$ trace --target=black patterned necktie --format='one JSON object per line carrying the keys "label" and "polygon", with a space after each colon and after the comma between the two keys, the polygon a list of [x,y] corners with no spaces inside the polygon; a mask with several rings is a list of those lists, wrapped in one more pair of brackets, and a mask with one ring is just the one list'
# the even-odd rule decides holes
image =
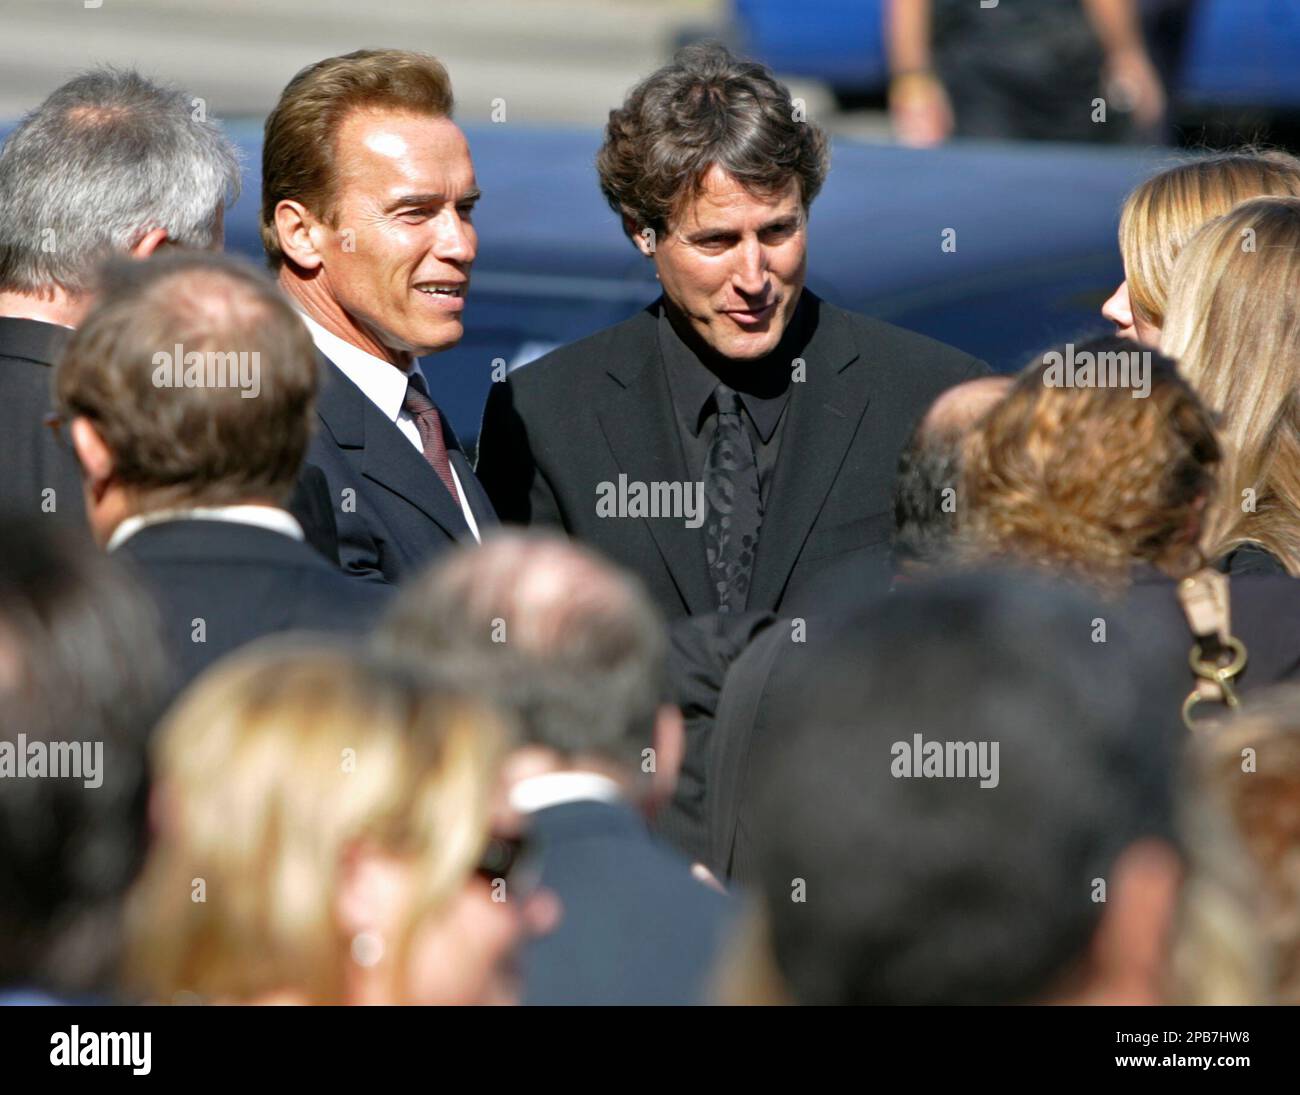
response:
{"label": "black patterned necktie", "polygon": [[452,473],[439,412],[429,396],[422,379],[418,374],[411,374],[402,407],[414,420],[422,440],[422,450],[426,460],[438,475],[458,505],[461,501]]}
{"label": "black patterned necktie", "polygon": [[743,612],[747,603],[761,520],[761,507],[757,466],[752,441],[743,421],[741,400],[735,391],[720,382],[714,392],[717,424],[704,468],[704,491],[708,510],[705,526],[707,559],[720,613]]}

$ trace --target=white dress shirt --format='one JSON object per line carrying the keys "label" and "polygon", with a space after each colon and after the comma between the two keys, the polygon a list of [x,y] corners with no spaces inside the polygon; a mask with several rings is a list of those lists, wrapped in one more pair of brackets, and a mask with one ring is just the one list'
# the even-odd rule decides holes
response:
{"label": "white dress shirt", "polygon": [[205,507],[192,507],[165,509],[128,517],[115,528],[106,546],[106,551],[112,551],[142,529],[150,525],[178,520],[211,520],[256,526],[280,533],[300,541],[304,540],[304,533],[298,521],[288,511],[272,506],[243,504]]}
{"label": "white dress shirt", "polygon": [[550,807],[576,801],[616,802],[623,797],[622,790],[616,781],[594,772],[580,771],[558,771],[525,778],[513,785],[509,792],[509,804],[519,814],[528,814]]}
{"label": "white dress shirt", "polygon": [[[361,390],[389,421],[393,422],[423,457],[423,442],[414,418],[404,407],[409,375],[390,362],[364,351],[329,331],[311,317],[300,312],[317,349],[332,362]],[[478,527],[454,464],[450,467],[464,517],[475,540],[481,539]],[[424,377],[419,362],[414,360],[410,371]]]}

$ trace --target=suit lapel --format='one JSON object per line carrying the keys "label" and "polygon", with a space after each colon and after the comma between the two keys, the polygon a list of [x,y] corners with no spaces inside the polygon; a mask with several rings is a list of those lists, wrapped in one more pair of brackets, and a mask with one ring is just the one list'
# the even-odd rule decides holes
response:
{"label": "suit lapel", "polygon": [[459,507],[428,464],[401,432],[337,366],[322,357],[326,367],[318,400],[318,414],[340,448],[356,450],[350,458],[362,475],[401,497],[438,525],[454,540],[473,539]]}
{"label": "suit lapel", "polygon": [[[615,384],[597,413],[600,426],[619,469],[631,483],[687,483],[686,462],[676,430],[667,380],[661,364],[656,334],[657,310],[653,307],[642,313],[644,321],[638,331],[640,346],[625,359],[610,365],[607,373]],[[701,532],[687,527],[683,518],[642,518],[690,614],[711,612],[717,607],[709,581]],[[593,485],[592,505],[597,504]]]}
{"label": "suit lapel", "polygon": [[836,310],[810,294],[815,330],[804,351],[806,380],[793,383],[778,459],[761,529],[749,602],[755,606],[777,604],[809,533],[836,478],[870,400],[867,369],[862,366],[852,333]]}

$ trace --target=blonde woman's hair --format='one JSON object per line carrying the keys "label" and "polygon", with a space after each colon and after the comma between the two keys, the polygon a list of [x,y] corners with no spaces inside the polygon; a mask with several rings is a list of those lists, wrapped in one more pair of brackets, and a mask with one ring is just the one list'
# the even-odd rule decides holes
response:
{"label": "blonde woman's hair", "polygon": [[1166,324],[1166,305],[1174,265],[1184,246],[1203,224],[1228,212],[1240,202],[1259,196],[1300,196],[1300,160],[1282,151],[1242,149],[1231,152],[1197,157],[1156,174],[1139,185],[1124,202],[1118,238],[1134,316],[1158,329]]}
{"label": "blonde woman's hair", "polygon": [[1300,281],[1300,198],[1260,198],[1243,203],[1197,232],[1176,263],[1162,350],[1178,360],[1183,375],[1217,416],[1224,459],[1217,497],[1205,514],[1203,544],[1207,557],[1215,560],[1243,543],[1259,544],[1278,558],[1292,575],[1300,575],[1300,311],[1296,297]]}
{"label": "blonde woman's hair", "polygon": [[350,943],[334,919],[344,855],[363,843],[409,860],[416,872],[415,895],[402,938],[392,942],[400,956],[417,921],[444,906],[472,872],[487,842],[492,790],[507,732],[494,718],[472,702],[350,648],[315,646],[275,638],[249,647],[216,667],[184,696],[160,729],[153,756],[161,807],[160,830],[129,907],[128,984],[158,1002],[186,999],[245,1001],[288,990],[317,1003],[341,1003]]}

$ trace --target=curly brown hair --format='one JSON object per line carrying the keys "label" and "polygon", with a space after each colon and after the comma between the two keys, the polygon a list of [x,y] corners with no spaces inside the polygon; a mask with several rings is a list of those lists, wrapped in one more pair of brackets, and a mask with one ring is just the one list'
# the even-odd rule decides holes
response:
{"label": "curly brown hair", "polygon": [[1146,563],[1179,577],[1202,564],[1194,544],[1201,511],[1211,495],[1220,452],[1211,415],[1176,370],[1175,363],[1156,352],[1116,338],[1104,338],[1078,346],[1074,353],[1148,353],[1150,393],[1141,399],[1127,386],[1066,387],[1052,382],[1049,365],[1040,358],[1022,372],[1005,398],[967,439],[963,458],[965,503],[961,513],[962,554],[973,561],[1001,558],[1063,571],[1107,588],[1123,588],[1133,564]]}
{"label": "curly brown hair", "polygon": [[827,139],[820,127],[802,117],[788,91],[763,64],[738,60],[721,45],[703,44],[682,48],[670,63],[641,81],[611,114],[596,162],[602,191],[631,236],[648,227],[663,235],[686,201],[698,194],[708,170],[716,164],[752,193],[766,197],[781,193],[797,179],[804,208],[808,209],[824,182],[829,160]]}

